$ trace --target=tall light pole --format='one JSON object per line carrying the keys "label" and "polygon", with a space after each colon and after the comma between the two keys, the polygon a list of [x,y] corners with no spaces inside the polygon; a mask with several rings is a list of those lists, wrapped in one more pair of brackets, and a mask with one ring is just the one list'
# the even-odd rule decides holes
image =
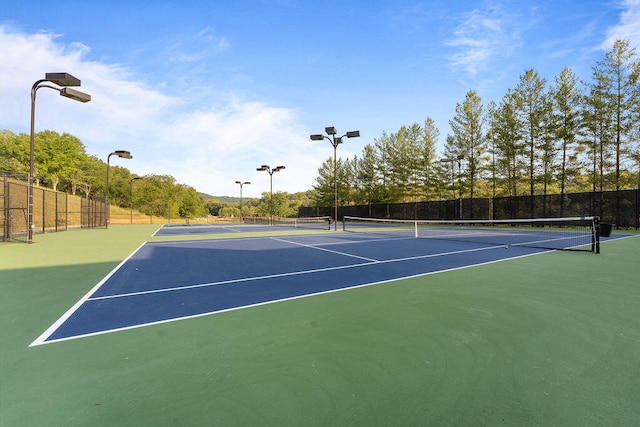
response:
{"label": "tall light pole", "polygon": [[133,183],[134,181],[144,179],[143,177],[134,177],[129,181],[130,185],[130,224],[132,224],[132,213],[133,209],[132,196],[132,189]]}
{"label": "tall light pole", "polygon": [[132,156],[129,151],[123,150],[116,150],[107,156],[107,167],[106,180],[105,197],[106,217],[105,228],[107,228],[110,220],[109,193],[109,180],[110,158],[112,155],[116,155],[118,157],[128,159],[132,159]]}
{"label": "tall light pole", "polygon": [[[91,101],[91,95],[69,88],[69,86],[81,86],[81,81],[75,77],[67,73],[46,73],[45,78],[37,81],[33,85],[31,91],[31,111],[30,134],[30,166],[28,179],[27,200],[28,198],[27,215],[27,243],[33,243],[33,193],[34,169],[34,144],[35,110],[35,103],[37,90],[44,87],[56,90],[63,96],[84,103]],[[53,83],[58,86],[50,86],[47,82]]]}
{"label": "tall light pole", "polygon": [[359,130],[354,131],[350,131],[340,137],[336,137],[337,131],[335,127],[325,127],[325,131],[329,137],[322,134],[314,134],[310,135],[310,139],[315,141],[327,139],[333,145],[334,153],[334,168],[333,172],[334,190],[334,230],[337,230],[338,212],[338,201],[337,178],[337,146],[342,143],[342,138],[346,137],[349,138],[361,136]]}
{"label": "tall light pole", "polygon": [[270,195],[269,208],[271,217],[270,218],[270,222],[273,223],[273,218],[274,214],[273,211],[272,192],[273,194],[272,187],[272,181],[273,173],[280,171],[285,169],[285,166],[278,166],[273,169],[268,165],[260,165],[262,166],[256,169],[258,171],[266,171],[270,176]]}
{"label": "tall light pole", "polygon": [[[460,154],[455,157],[442,158],[439,162],[447,163],[451,163],[451,181],[453,196],[453,200],[455,200],[455,189],[454,166],[454,162],[457,162],[458,166],[459,195],[459,219],[462,219],[462,192],[461,169],[461,161],[465,158],[464,154]],[[454,215],[455,218],[455,212]]]}
{"label": "tall light pole", "polygon": [[242,206],[243,198],[242,191],[243,185],[248,185],[252,183],[247,181],[243,182],[239,181],[235,181],[236,184],[239,184],[240,188],[240,218],[242,223],[243,214],[242,213]]}

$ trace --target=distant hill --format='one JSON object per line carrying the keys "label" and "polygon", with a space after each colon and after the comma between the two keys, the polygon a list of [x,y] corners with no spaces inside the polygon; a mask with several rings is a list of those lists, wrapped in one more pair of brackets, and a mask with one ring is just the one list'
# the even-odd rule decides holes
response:
{"label": "distant hill", "polygon": [[[234,204],[234,203],[238,204],[240,202],[240,198],[238,197],[222,196],[213,196],[205,193],[201,193],[199,192],[200,197],[206,202],[206,201],[214,199],[224,203]],[[247,197],[243,197],[243,201],[252,200],[254,200],[254,198]]]}

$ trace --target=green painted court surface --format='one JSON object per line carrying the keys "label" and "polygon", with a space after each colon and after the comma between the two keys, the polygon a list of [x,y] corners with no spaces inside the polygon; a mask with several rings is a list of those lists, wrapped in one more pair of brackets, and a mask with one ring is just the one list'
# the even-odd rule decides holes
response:
{"label": "green painted court surface", "polygon": [[27,346],[144,241],[164,239],[149,237],[157,227],[142,225],[36,235],[34,245],[0,243],[0,426],[183,426],[206,425],[237,426],[506,425],[577,426],[590,425],[637,426],[640,419],[640,236],[604,243],[601,254],[554,252],[459,270],[119,332],[34,347]]}

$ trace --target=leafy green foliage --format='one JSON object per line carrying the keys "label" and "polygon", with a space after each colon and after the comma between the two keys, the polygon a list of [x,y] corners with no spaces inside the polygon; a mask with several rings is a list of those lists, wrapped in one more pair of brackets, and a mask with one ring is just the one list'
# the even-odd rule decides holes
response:
{"label": "leafy green foliage", "polygon": [[[360,157],[335,161],[339,204],[392,203],[439,198],[531,195],[640,187],[640,61],[627,41],[617,40],[612,48],[593,70],[592,82],[584,85],[571,69],[566,68],[556,77],[552,86],[532,68],[525,70],[514,89],[508,89],[499,103],[491,102],[485,107],[476,91],[468,91],[463,102],[456,105],[455,117],[449,121],[452,133],[446,137],[442,158],[451,160],[464,155],[463,161],[439,161],[435,148],[440,133],[429,117],[423,125],[401,126],[396,133],[383,132],[373,143],[365,146]],[[327,159],[319,170],[313,192],[313,203],[317,206],[332,206],[334,196],[333,159]]]}

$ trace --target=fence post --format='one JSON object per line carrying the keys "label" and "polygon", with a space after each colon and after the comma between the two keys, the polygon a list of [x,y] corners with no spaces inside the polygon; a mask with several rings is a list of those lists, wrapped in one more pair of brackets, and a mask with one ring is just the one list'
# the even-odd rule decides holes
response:
{"label": "fence post", "polygon": [[3,241],[9,241],[11,236],[10,235],[10,213],[9,192],[8,177],[5,175],[3,178]]}

